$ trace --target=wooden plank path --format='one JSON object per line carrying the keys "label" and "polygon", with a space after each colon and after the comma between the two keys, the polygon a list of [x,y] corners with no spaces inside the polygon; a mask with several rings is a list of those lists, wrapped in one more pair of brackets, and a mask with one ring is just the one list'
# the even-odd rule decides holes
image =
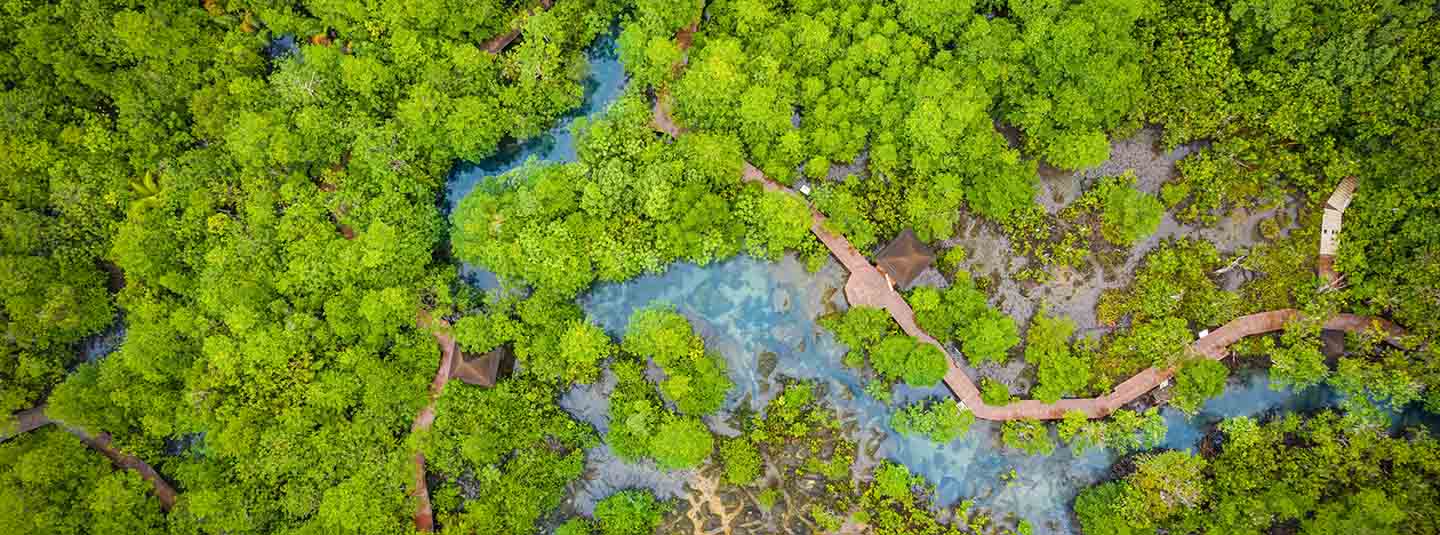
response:
{"label": "wooden plank path", "polygon": [[151,485],[151,491],[156,497],[163,511],[168,512],[175,504],[178,494],[170,484],[150,465],[132,454],[121,451],[112,445],[111,436],[107,433],[91,434],[83,429],[52,418],[47,415],[45,404],[12,415],[11,420],[0,432],[0,442],[25,433],[53,424],[74,436],[91,448],[105,456],[116,468],[132,470]]}
{"label": "wooden plank path", "polygon": [[[939,349],[946,355],[949,367],[943,382],[960,403],[980,419],[1001,421],[1022,419],[1047,420],[1061,419],[1069,411],[1078,410],[1090,418],[1102,418],[1166,382],[1174,375],[1175,369],[1148,368],[1116,386],[1109,394],[1101,397],[1063,399],[1051,404],[1035,400],[1023,400],[1000,406],[985,404],[974,382],[956,362],[956,357],[944,346],[918,326],[912,308],[869,260],[843,237],[826,229],[824,215],[811,205],[812,220],[811,231],[849,272],[844,291],[850,306],[864,306],[885,309],[905,333]],[[1295,309],[1280,309],[1243,316],[1229,322],[1191,344],[1189,350],[1212,360],[1219,360],[1229,355],[1229,346],[1246,337],[1281,330],[1288,321],[1299,316]],[[1323,325],[1326,330],[1363,331],[1375,326],[1395,337],[1403,334],[1404,330],[1387,320],[1349,314],[1338,314]],[[676,138],[685,133],[686,129],[674,121],[671,111],[673,103],[667,90],[660,89],[653,110],[652,128]],[[742,174],[742,180],[761,184],[767,190],[801,196],[789,188],[772,180],[750,163],[745,162]],[[682,54],[688,50],[694,30],[692,26],[676,35]]]}

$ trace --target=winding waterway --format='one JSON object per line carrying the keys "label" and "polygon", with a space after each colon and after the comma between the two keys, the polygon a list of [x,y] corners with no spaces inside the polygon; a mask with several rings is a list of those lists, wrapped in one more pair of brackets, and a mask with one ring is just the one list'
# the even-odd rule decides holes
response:
{"label": "winding waterway", "polygon": [[[1115,455],[1098,449],[1077,457],[1063,446],[1050,456],[1027,456],[1001,447],[997,422],[978,421],[965,438],[939,446],[922,437],[902,437],[888,427],[893,407],[928,396],[950,397],[941,385],[928,390],[898,386],[894,406],[881,403],[864,394],[856,373],[840,364],[845,348],[815,322],[820,315],[847,307],[841,290],[846,271],[833,260],[816,273],[809,273],[791,256],[774,263],[742,256],[706,266],[675,264],[664,272],[619,283],[597,285],[579,301],[589,317],[618,339],[632,312],[653,302],[671,303],[695,325],[710,346],[725,358],[736,386],[727,399],[724,413],[707,421],[719,434],[735,433],[726,416],[744,405],[757,410],[778,391],[784,377],[819,382],[861,443],[860,468],[885,459],[901,462],[937,485],[937,500],[946,506],[967,497],[999,518],[1011,512],[1031,521],[1037,533],[1076,533],[1068,509],[1079,489],[1106,478]],[[498,154],[480,162],[458,166],[447,185],[447,210],[489,178],[513,170],[532,158],[544,162],[573,162],[577,156],[571,121],[601,113],[623,92],[626,80],[611,38],[606,37],[590,49],[583,105],[545,134],[523,142],[505,144]],[[1214,422],[1227,417],[1262,414],[1272,410],[1305,411],[1336,404],[1336,394],[1321,388],[1300,392],[1270,388],[1263,369],[1235,373],[1223,396],[1209,401],[1198,415],[1189,418],[1169,407],[1162,409],[1169,428],[1163,447],[1179,449],[1195,448]],[[586,476],[573,487],[566,509],[589,513],[597,500],[623,488],[647,487],[663,498],[683,495],[689,471],[665,472],[649,464],[633,465],[617,460],[603,445],[588,452]],[[1190,149],[1163,152],[1153,149],[1155,132],[1145,131],[1135,138],[1116,142],[1116,163],[1140,170],[1142,189],[1157,189],[1163,173],[1173,173],[1173,162]],[[575,387],[561,399],[563,408],[604,432],[612,377],[593,384]],[[967,230],[962,241],[972,253],[970,267],[981,268],[989,256],[1002,261],[1009,244],[987,232]],[[1256,216],[1200,233],[1228,250],[1253,242]],[[1023,322],[1042,299],[1057,297],[1048,291],[1030,295],[1007,286],[1000,288],[1005,310]],[[1048,177],[1041,196],[1052,210],[1075,196],[1086,176]],[[1125,281],[1106,282],[1096,273],[1093,292],[1084,291],[1074,304],[1083,327],[1094,329],[1092,293]],[[494,275],[465,265],[461,273],[478,288],[496,287]],[[1192,233],[1167,218],[1167,227],[1145,245],[1152,246],[1163,236]],[[1123,159],[1148,150],[1150,159],[1136,164]],[[1128,259],[1127,268],[1149,247],[1141,247]]]}

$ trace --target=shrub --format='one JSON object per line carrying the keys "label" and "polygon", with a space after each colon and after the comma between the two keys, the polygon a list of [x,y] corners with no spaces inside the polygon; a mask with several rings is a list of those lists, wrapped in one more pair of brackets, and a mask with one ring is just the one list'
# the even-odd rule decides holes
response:
{"label": "shrub", "polygon": [[1005,422],[1002,428],[1002,443],[1008,447],[1021,450],[1030,455],[1050,455],[1055,450],[1055,443],[1051,440],[1049,428],[1041,422],[1035,421],[1011,420]]}
{"label": "shrub", "polygon": [[1005,384],[989,377],[980,379],[981,398],[987,405],[998,406],[1002,406],[1007,405],[1012,402],[1014,398]]}
{"label": "shrub", "polygon": [[748,485],[760,477],[762,470],[762,461],[756,447],[748,440],[742,437],[725,441],[721,446],[720,453],[725,472],[726,482],[737,485]]}
{"label": "shrub", "polygon": [[1201,357],[1185,360],[1175,375],[1176,382],[1170,404],[1188,414],[1195,414],[1206,400],[1220,395],[1223,391],[1229,370],[1220,362]]}
{"label": "shrub", "polygon": [[1106,184],[1102,186],[1107,188],[1103,195],[1104,203],[1104,210],[1102,218],[1101,233],[1104,238],[1114,244],[1122,246],[1130,246],[1150,235],[1157,229],[1165,208],[1158,199],[1134,188],[1131,184],[1134,178],[1133,174],[1126,172],[1129,180]]}
{"label": "shrub", "polygon": [[651,443],[651,452],[660,467],[668,469],[684,469],[697,467],[709,456],[713,447],[713,437],[708,428],[699,420],[694,418],[672,417],[660,425]]}
{"label": "shrub", "polygon": [[976,419],[970,410],[961,411],[953,400],[937,398],[917,402],[895,412],[891,419],[891,426],[903,435],[922,434],[932,441],[941,444],[948,443],[965,435]]}
{"label": "shrub", "polygon": [[652,535],[659,526],[669,506],[656,500],[649,491],[633,490],[625,490],[612,495],[600,501],[595,508],[595,522],[598,526],[600,535]]}

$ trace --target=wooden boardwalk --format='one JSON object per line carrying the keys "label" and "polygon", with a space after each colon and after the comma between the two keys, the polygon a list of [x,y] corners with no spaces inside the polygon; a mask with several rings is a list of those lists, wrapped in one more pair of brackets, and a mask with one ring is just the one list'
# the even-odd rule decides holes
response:
{"label": "wooden boardwalk", "polygon": [[41,405],[12,415],[11,420],[0,433],[0,442],[25,433],[53,424],[58,426],[110,460],[117,468],[133,470],[151,485],[151,490],[158,500],[163,511],[169,511],[175,504],[178,494],[170,484],[150,465],[132,454],[121,451],[111,445],[111,436],[106,433],[93,435],[81,428],[53,419],[46,414],[46,405]]}
{"label": "wooden boardwalk", "polygon": [[[416,325],[419,329],[429,331],[441,349],[441,360],[435,376],[432,381],[427,404],[417,415],[412,424],[411,433],[415,434],[430,429],[435,419],[435,409],[436,403],[451,378],[450,372],[455,361],[460,358],[460,351],[457,343],[450,331],[450,324],[443,319],[434,319],[429,312],[422,310],[417,313]],[[415,470],[411,494],[417,501],[417,509],[414,518],[414,524],[417,531],[429,532],[434,530],[434,519],[426,479],[426,462],[423,452],[416,450],[412,460]]]}
{"label": "wooden boardwalk", "polygon": [[[1053,403],[1025,400],[1001,406],[988,405],[983,400],[975,383],[956,362],[955,357],[946,347],[919,327],[911,307],[869,260],[843,237],[825,228],[826,217],[812,206],[812,232],[850,273],[843,290],[850,306],[864,306],[885,309],[905,333],[946,353],[949,367],[943,381],[955,397],[978,418],[997,421],[1027,419],[1042,420],[1059,420],[1069,411],[1078,410],[1090,418],[1102,418],[1166,382],[1174,375],[1175,369],[1148,368],[1116,386],[1109,394],[1101,397],[1063,399]],[[1281,309],[1253,314],[1234,319],[1191,344],[1189,350],[1212,360],[1220,360],[1228,355],[1230,345],[1246,337],[1282,330],[1286,322],[1298,315],[1294,309]],[[1395,336],[1403,334],[1404,330],[1386,320],[1348,314],[1340,314],[1326,321],[1324,328],[1328,330],[1362,331],[1375,326]],[[662,89],[657,94],[652,125],[656,130],[677,138],[687,131],[671,117],[672,104],[668,92]],[[742,175],[743,181],[759,183],[768,191],[776,191],[799,196],[793,190],[766,177],[761,170],[746,161]],[[682,53],[689,47],[687,39],[680,41]]]}

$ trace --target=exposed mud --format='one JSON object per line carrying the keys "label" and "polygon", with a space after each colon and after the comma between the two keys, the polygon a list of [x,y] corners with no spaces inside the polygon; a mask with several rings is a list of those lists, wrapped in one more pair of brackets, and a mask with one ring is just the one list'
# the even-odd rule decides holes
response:
{"label": "exposed mud", "polygon": [[[1099,336],[1111,330],[1096,319],[1095,308],[1102,291],[1128,286],[1145,255],[1167,239],[1190,237],[1211,241],[1223,254],[1233,254],[1264,241],[1258,228],[1261,222],[1283,211],[1283,221],[1294,221],[1298,211],[1298,201],[1282,207],[1252,211],[1239,210],[1209,228],[1178,222],[1168,211],[1163,217],[1157,231],[1114,259],[1102,263],[1096,254],[1088,255],[1087,265],[1078,270],[1066,268],[1050,273],[1052,280],[1039,284],[1016,281],[1013,276],[1028,265],[1028,259],[1013,255],[1010,241],[996,224],[970,217],[963,218],[959,236],[943,243],[944,247],[963,246],[968,256],[962,267],[978,279],[988,279],[994,304],[1024,326],[1043,305],[1053,315],[1069,316],[1075,321],[1081,335]],[[1176,162],[1204,147],[1204,143],[1187,144],[1168,151],[1161,148],[1161,129],[1152,127],[1141,130],[1136,136],[1112,143],[1111,158],[1095,168],[1073,173],[1061,171],[1042,164],[1040,185],[1036,200],[1051,214],[1057,213],[1105,176],[1116,176],[1132,170],[1136,176],[1135,188],[1157,196],[1162,185],[1177,176]],[[987,370],[999,376],[1015,376],[1014,370]],[[1231,277],[1244,277],[1240,272]]]}

